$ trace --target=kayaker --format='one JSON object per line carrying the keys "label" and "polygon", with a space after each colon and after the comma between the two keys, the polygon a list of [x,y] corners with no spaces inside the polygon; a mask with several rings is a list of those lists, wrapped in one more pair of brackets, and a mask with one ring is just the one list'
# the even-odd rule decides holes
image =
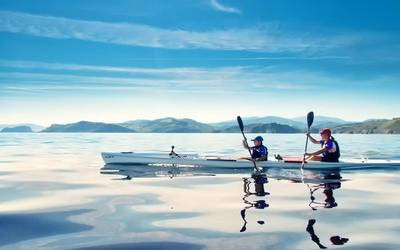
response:
{"label": "kayaker", "polygon": [[243,141],[243,146],[247,149],[249,148],[252,152],[252,159],[244,157],[240,159],[245,159],[259,161],[267,161],[268,159],[268,151],[267,147],[263,145],[263,138],[262,136],[258,136],[251,140],[254,142],[254,146],[253,147],[249,147],[246,143],[247,142]]}
{"label": "kayaker", "polygon": [[339,162],[340,152],[339,146],[337,142],[332,136],[331,130],[328,128],[324,128],[320,130],[321,140],[317,140],[310,135],[310,133],[307,134],[307,135],[312,143],[316,144],[320,144],[321,145],[321,149],[315,152],[311,153],[307,153],[304,155],[309,156],[306,160],[307,161],[311,161],[334,162]]}

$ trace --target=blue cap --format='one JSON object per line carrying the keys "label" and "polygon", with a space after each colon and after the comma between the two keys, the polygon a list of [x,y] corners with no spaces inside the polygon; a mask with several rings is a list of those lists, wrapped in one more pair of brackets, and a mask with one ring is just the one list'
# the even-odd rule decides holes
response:
{"label": "blue cap", "polygon": [[263,141],[263,137],[259,136],[256,137],[250,141],[258,141],[262,142]]}

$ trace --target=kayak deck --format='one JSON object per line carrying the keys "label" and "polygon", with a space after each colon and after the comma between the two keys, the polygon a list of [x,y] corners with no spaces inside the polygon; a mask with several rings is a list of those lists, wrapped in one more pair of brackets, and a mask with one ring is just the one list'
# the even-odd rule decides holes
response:
{"label": "kayak deck", "polygon": [[[253,162],[246,160],[240,160],[216,157],[207,157],[196,154],[183,154],[178,156],[180,157],[171,156],[167,153],[135,153],[131,152],[115,153],[104,152],[101,154],[105,164],[121,164],[130,165],[134,164],[149,165],[178,165],[201,167],[226,168],[249,168],[249,169],[253,168]],[[361,159],[354,159],[332,163],[311,161],[304,164],[304,169],[340,169],[363,168],[388,167],[400,167],[400,160],[383,160]],[[257,162],[257,167],[268,168],[280,168],[293,169],[301,167],[302,162],[298,160],[294,161],[292,160],[288,162],[273,160],[271,161],[261,161]]]}

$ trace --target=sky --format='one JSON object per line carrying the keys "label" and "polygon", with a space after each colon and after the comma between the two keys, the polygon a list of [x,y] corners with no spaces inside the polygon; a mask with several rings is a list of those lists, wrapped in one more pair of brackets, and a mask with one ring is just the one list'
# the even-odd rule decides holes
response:
{"label": "sky", "polygon": [[237,115],[248,116],[260,116],[275,115],[285,117],[303,116],[312,110],[318,115],[332,116],[358,122],[370,118],[391,118],[400,116],[400,1],[320,0],[291,1],[287,0],[167,0],[84,0],[53,1],[0,0],[0,123],[24,123],[29,122],[45,125],[73,122],[81,120],[116,122],[138,119],[154,119],[164,117],[190,118],[204,122],[215,122],[234,119]]}

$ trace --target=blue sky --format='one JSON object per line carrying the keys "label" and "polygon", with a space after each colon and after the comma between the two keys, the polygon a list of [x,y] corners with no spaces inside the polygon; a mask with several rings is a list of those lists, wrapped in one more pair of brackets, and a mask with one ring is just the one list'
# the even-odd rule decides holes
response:
{"label": "blue sky", "polygon": [[45,125],[86,120],[116,122],[141,118],[187,117],[206,122],[229,120],[239,114],[243,116],[277,115],[287,117],[301,116],[313,109],[319,115],[334,116],[350,120],[361,120],[371,118],[390,118],[399,116],[400,60],[400,1],[336,1],[236,0],[186,0],[106,1],[99,0],[39,1],[0,1],[0,123],[32,122]]}

